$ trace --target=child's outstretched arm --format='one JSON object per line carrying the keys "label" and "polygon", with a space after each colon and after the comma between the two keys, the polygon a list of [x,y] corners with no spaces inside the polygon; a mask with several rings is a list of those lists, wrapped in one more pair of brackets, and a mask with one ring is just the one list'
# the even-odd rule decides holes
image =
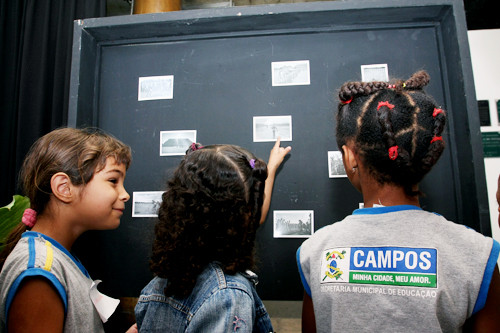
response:
{"label": "child's outstretched arm", "polygon": [[291,150],[291,146],[285,147],[280,147],[280,137],[278,137],[274,146],[271,150],[267,167],[268,175],[265,183],[264,198],[260,223],[262,224],[265,220],[267,216],[269,210],[271,199],[274,182],[277,170],[281,164],[284,158]]}
{"label": "child's outstretched arm", "polygon": [[7,325],[7,330],[13,332],[62,332],[64,323],[64,305],[58,293],[52,285],[44,278],[32,277],[34,278],[28,278],[22,283],[13,300],[9,310]]}

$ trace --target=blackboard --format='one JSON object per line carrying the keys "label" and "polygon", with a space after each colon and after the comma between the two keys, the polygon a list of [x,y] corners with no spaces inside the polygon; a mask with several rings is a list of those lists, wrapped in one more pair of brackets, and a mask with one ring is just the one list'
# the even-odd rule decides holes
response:
{"label": "blackboard", "polygon": [[[300,300],[303,293],[295,262],[295,253],[304,238],[273,238],[273,210],[314,210],[314,230],[341,219],[357,208],[362,199],[346,178],[329,178],[327,151],[336,151],[334,111],[336,107],[336,90],[344,81],[361,79],[360,65],[387,64],[390,77],[406,78],[417,70],[426,69],[432,78],[427,90],[448,111],[449,121],[445,136],[447,148],[442,158],[423,182],[421,188],[426,195],[421,202],[423,207],[489,235],[489,218],[479,124],[462,1],[442,0],[416,0],[412,1],[341,1],[212,9],[94,19],[75,22],[74,43],[68,126],[97,126],[113,134],[133,148],[133,162],[128,172],[125,184],[130,194],[140,191],[162,191],[169,176],[182,156],[160,156],[160,131],[197,130],[197,142],[204,144],[229,143],[244,146],[266,161],[273,142],[254,142],[252,123],[255,116],[292,116],[292,141],[282,143],[293,147],[277,176],[269,215],[258,233],[259,293],[264,300]],[[115,297],[137,297],[141,289],[152,277],[148,264],[155,221],[153,217],[133,217],[130,201],[118,230],[86,233],[78,243],[77,252],[93,277],[103,279],[102,290]],[[272,62],[310,61],[310,85],[272,86]],[[138,78],[173,74],[173,99],[138,101]]]}

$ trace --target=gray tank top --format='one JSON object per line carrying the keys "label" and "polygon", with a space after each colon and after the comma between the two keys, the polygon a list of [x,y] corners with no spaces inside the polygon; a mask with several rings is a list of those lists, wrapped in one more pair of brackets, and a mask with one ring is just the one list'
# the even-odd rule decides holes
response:
{"label": "gray tank top", "polygon": [[0,274],[0,332],[6,332],[6,321],[12,300],[22,280],[28,276],[37,276],[46,278],[57,290],[65,306],[65,315],[64,332],[104,332],[102,322],[89,296],[92,281],[83,265],[70,254],[67,250],[54,240],[40,233],[26,231],[12,252],[8,257]]}

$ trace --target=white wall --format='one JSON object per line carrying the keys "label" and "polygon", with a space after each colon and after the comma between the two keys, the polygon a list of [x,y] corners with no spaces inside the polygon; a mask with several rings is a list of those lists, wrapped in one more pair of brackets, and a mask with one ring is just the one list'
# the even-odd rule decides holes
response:
{"label": "white wall", "polygon": [[[477,100],[488,100],[490,109],[491,126],[485,127],[481,127],[481,132],[489,132],[493,131],[500,132],[500,122],[497,111],[497,101],[500,100],[500,29],[490,29],[488,30],[472,30],[468,32],[475,87]],[[500,173],[500,156],[493,158],[485,158],[485,167],[489,204],[493,238],[500,242],[500,230],[498,220],[498,204],[496,200],[497,181]]]}

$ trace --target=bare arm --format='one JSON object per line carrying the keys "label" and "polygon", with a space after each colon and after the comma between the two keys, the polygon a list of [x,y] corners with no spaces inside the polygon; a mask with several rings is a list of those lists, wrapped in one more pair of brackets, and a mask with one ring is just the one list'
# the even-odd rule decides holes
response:
{"label": "bare arm", "polygon": [[473,316],[467,320],[464,329],[468,332],[482,332],[486,333],[491,332],[500,332],[500,276],[498,268],[498,265],[496,265],[491,281],[486,301],[485,307]]}
{"label": "bare arm", "polygon": [[304,294],[303,300],[302,317],[302,332],[305,333],[314,333],[316,332],[316,328],[313,303],[311,298],[305,291]]}
{"label": "bare arm", "polygon": [[127,333],[138,333],[138,328],[136,323],[130,327],[126,332]]}
{"label": "bare arm", "polygon": [[261,224],[266,220],[267,214],[269,210],[274,182],[277,170],[281,164],[285,156],[290,152],[291,148],[290,146],[285,148],[280,146],[280,138],[279,136],[274,146],[271,150],[267,166],[268,172],[268,176],[265,183],[264,198],[262,209],[261,218],[260,222]]}
{"label": "bare arm", "polygon": [[54,287],[44,278],[35,277],[29,278],[22,282],[16,294],[10,307],[8,318],[8,332],[62,332],[64,323],[64,307],[63,302]]}

